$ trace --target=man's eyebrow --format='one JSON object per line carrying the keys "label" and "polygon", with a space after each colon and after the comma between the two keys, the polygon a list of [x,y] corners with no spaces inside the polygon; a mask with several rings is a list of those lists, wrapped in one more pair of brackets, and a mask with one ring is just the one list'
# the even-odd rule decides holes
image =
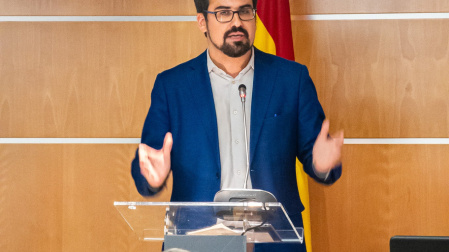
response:
{"label": "man's eyebrow", "polygon": [[227,6],[219,6],[217,7],[213,10],[227,9],[231,9],[231,7]]}
{"label": "man's eyebrow", "polygon": [[[215,10],[227,10],[232,8],[229,6],[219,6],[214,9]],[[246,8],[248,7],[252,8],[252,5],[251,4],[247,4],[247,5],[240,6],[238,9]]]}
{"label": "man's eyebrow", "polygon": [[238,8],[240,9],[249,7],[252,8],[254,7],[250,4],[245,5],[241,6]]}

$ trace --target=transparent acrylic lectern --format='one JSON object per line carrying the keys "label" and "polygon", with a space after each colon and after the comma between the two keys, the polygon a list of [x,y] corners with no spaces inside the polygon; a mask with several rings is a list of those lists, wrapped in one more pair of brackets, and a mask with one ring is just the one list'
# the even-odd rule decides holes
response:
{"label": "transparent acrylic lectern", "polygon": [[234,236],[245,237],[245,242],[250,243],[271,243],[276,242],[303,243],[303,227],[294,227],[281,203],[277,202],[262,203],[260,202],[114,202],[115,206],[130,227],[137,235],[141,240],[150,241],[162,241],[167,240],[167,237],[182,237],[187,240],[189,237],[210,236]]}

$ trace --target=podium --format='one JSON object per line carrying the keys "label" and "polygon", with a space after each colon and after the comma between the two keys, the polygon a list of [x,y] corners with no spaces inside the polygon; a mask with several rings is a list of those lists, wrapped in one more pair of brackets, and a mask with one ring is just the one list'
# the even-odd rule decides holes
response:
{"label": "podium", "polygon": [[142,241],[164,241],[164,249],[177,248],[189,251],[224,251],[241,252],[246,251],[246,243],[303,243],[303,228],[294,226],[281,203],[277,202],[269,202],[265,203],[259,202],[113,202],[116,208],[131,228]]}

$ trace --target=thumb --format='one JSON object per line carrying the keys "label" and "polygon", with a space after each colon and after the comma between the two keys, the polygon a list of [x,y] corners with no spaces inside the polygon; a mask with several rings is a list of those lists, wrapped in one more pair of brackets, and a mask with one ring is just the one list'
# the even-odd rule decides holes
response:
{"label": "thumb", "polygon": [[329,132],[329,120],[327,119],[323,121],[322,127],[320,132],[318,136],[318,138],[323,139],[327,139]]}
{"label": "thumb", "polygon": [[164,155],[168,155],[169,158],[171,150],[172,149],[173,141],[172,134],[169,132],[167,132],[165,136],[162,150],[164,154]]}
{"label": "thumb", "polygon": [[338,132],[336,137],[333,139],[337,139],[336,140],[339,146],[343,145],[344,141],[344,131],[342,130]]}

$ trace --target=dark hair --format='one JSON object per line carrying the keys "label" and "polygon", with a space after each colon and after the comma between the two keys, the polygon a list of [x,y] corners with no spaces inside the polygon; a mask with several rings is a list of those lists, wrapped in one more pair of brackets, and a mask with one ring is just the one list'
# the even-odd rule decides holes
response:
{"label": "dark hair", "polygon": [[[209,2],[209,0],[194,0],[195,5],[197,10],[197,13],[203,13],[204,10],[208,10]],[[257,0],[252,0],[253,4],[253,7],[256,8],[257,4]]]}
{"label": "dark hair", "polygon": [[[198,14],[199,13],[203,13],[204,17],[207,23],[207,15],[204,15],[203,11],[208,10],[209,2],[209,0],[194,0],[195,6]],[[257,0],[252,0],[253,4],[253,8],[257,8]],[[206,32],[204,33],[205,37],[207,37],[207,33]]]}

